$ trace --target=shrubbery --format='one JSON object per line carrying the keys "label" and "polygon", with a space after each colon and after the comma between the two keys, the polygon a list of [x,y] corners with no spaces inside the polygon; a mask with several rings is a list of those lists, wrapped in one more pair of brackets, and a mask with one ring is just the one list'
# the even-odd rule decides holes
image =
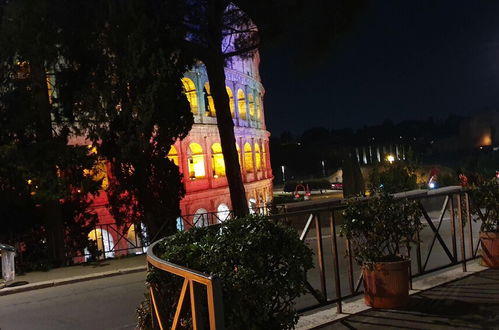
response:
{"label": "shrubbery", "polygon": [[[312,267],[312,251],[301,241],[293,229],[271,222],[266,217],[252,216],[228,221],[219,226],[192,229],[169,237],[159,244],[154,252],[164,260],[208,274],[216,275],[221,279],[224,304],[225,324],[228,329],[292,329],[299,318],[293,306],[295,299],[305,292],[306,271]],[[160,289],[159,293],[165,315],[166,324],[171,325],[182,283],[181,278],[153,269],[148,275],[147,282]],[[139,324],[140,328],[148,328],[150,324],[150,304],[146,301],[138,308]],[[189,308],[184,307],[184,311],[181,324],[186,328],[191,327],[191,322]],[[204,315],[205,322],[208,316]]]}
{"label": "shrubbery", "polygon": [[387,165],[379,165],[374,167],[370,175],[370,188],[371,192],[382,191],[389,193],[394,193],[416,189],[417,187],[417,177],[413,168],[401,161],[400,161]]}

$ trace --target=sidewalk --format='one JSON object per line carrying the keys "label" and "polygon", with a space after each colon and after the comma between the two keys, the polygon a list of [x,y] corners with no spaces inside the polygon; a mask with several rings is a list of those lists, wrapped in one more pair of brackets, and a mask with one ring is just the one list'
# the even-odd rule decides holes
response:
{"label": "sidewalk", "polygon": [[[336,304],[325,306],[302,314],[296,327],[297,330],[316,329],[337,329],[337,327],[343,329],[363,329],[374,324],[373,329],[384,329],[388,328],[401,329],[416,329],[427,328],[421,324],[416,327],[407,324],[403,325],[400,323],[392,327],[390,325],[393,321],[386,315],[384,322],[380,323],[372,322],[377,318],[382,318],[381,314],[391,312],[394,310],[384,310],[372,309],[364,304],[362,294],[352,298],[346,299],[343,304],[343,314],[336,314]],[[423,300],[417,299],[426,292],[433,292],[452,283],[477,275],[484,274],[489,274],[487,268],[479,265],[477,260],[466,263],[468,266],[468,272],[462,272],[461,265],[458,265],[417,277],[413,279],[413,290],[410,291],[411,298],[411,302],[418,302]],[[491,302],[498,298],[497,293],[498,289],[493,282],[490,288],[483,288],[475,290],[484,290],[484,293],[490,291],[490,296]],[[417,317],[418,313],[416,310],[412,309],[405,312],[414,312],[413,317]],[[449,293],[449,300],[455,299],[456,295],[453,293]],[[448,306],[450,314],[455,307]],[[402,323],[411,321],[409,320],[401,319]],[[499,270],[496,275],[499,284]],[[466,291],[459,293],[466,296]],[[414,308],[412,303],[408,308]],[[442,305],[437,308],[447,308]],[[371,318],[370,322],[365,318]],[[441,304],[446,305],[447,301]],[[499,321],[497,325],[499,328]]]}
{"label": "sidewalk", "polygon": [[23,275],[16,276],[15,281],[8,286],[3,288],[0,285],[0,296],[43,288],[73,283],[105,277],[113,276],[135,272],[146,271],[146,254],[141,255],[115,259],[110,259],[78,265],[66,267],[55,268],[45,272],[38,271],[34,272],[30,272]]}
{"label": "sidewalk", "polygon": [[409,303],[404,309],[372,309],[346,318],[318,328],[323,330],[348,329],[428,329],[443,330],[466,329],[499,329],[499,307],[497,303],[499,299],[499,269],[487,269],[461,279],[445,284],[411,296]]}

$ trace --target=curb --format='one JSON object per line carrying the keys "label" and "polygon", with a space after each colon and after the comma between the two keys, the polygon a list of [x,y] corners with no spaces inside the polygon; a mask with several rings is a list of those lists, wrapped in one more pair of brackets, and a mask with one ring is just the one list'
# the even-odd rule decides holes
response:
{"label": "curb", "polygon": [[147,270],[147,266],[137,266],[139,267],[128,268],[86,275],[59,279],[51,281],[47,281],[29,284],[17,287],[0,287],[0,296],[3,296],[23,292],[46,288],[87,281],[91,280],[104,278],[139,272]]}

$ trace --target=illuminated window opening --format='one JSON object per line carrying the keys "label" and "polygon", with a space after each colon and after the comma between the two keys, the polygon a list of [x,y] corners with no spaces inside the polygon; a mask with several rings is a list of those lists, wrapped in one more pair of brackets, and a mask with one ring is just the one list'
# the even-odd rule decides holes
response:
{"label": "illuminated window opening", "polygon": [[257,171],[260,171],[262,169],[262,165],[261,163],[262,159],[260,151],[260,148],[258,144],[256,144],[254,145],[255,151],[255,157],[256,167]]}
{"label": "illuminated window opening", "polygon": [[189,144],[188,156],[188,160],[189,178],[192,180],[203,178],[205,178],[206,173],[205,172],[205,167],[203,150],[200,145],[196,143]]}
{"label": "illuminated window opening", "polygon": [[179,157],[176,148],[172,145],[169,152],[167,156],[168,158],[169,159],[175,163],[175,165],[179,166]]}
{"label": "illuminated window opening", "polygon": [[257,120],[260,120],[261,118],[261,100],[259,96],[259,94],[256,98],[256,108],[257,116]]}
{"label": "illuminated window opening", "polygon": [[248,96],[249,110],[250,118],[253,120],[255,120],[255,106],[254,97],[252,93],[249,93]]}
{"label": "illuminated window opening", "polygon": [[198,103],[195,86],[192,80],[188,78],[185,77],[181,79],[184,87],[184,94],[185,94],[190,105],[191,111],[194,115],[198,113]]}
{"label": "illuminated window opening", "polygon": [[252,150],[250,144],[248,143],[247,142],[244,146],[245,164],[245,168],[247,173],[250,173],[254,171],[253,164],[252,154]]}
{"label": "illuminated window opening", "polygon": [[235,109],[234,101],[234,97],[231,89],[227,86],[226,85],[226,89],[229,99],[229,103],[231,115],[232,118],[234,118],[234,107]]}
{"label": "illuminated window opening", "polygon": [[211,96],[210,87],[209,83],[207,82],[204,87],[204,91],[205,108],[205,112],[206,116],[212,117],[216,117],[216,113],[214,103],[213,97]]}
{"label": "illuminated window opening", "polygon": [[127,233],[128,253],[131,254],[140,254],[144,253],[143,249],[142,248],[143,245],[140,233],[137,233],[135,229],[135,224],[132,224],[129,228]]}
{"label": "illuminated window opening", "polygon": [[97,250],[102,253],[99,257],[101,260],[105,255],[105,258],[113,258],[115,254],[114,251],[111,251],[114,246],[114,241],[110,233],[104,229],[97,228],[93,230],[88,234],[88,239],[96,242]]}
{"label": "illuminated window opening", "polygon": [[225,204],[223,203],[219,205],[217,209],[217,216],[219,223],[222,222],[223,222],[230,218],[230,212],[229,207]]}
{"label": "illuminated window opening", "polygon": [[219,143],[216,143],[212,145],[212,161],[213,177],[215,178],[222,177],[226,175],[225,169],[225,165],[221,146]]}
{"label": "illuminated window opening", "polygon": [[245,120],[247,119],[246,112],[247,112],[246,105],[246,101],[244,92],[240,89],[239,89],[237,94],[238,102],[239,114],[239,118]]}
{"label": "illuminated window opening", "polygon": [[196,211],[194,216],[193,221],[194,226],[199,227],[204,227],[209,225],[208,217],[208,213],[206,209],[202,208],[201,208]]}

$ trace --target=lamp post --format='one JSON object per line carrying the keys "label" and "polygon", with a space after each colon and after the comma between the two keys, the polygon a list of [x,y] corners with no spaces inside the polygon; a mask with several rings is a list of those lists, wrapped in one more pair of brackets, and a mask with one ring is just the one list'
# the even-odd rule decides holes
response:
{"label": "lamp post", "polygon": [[285,182],[285,166],[283,165],[281,165],[281,169],[282,173],[283,183]]}
{"label": "lamp post", "polygon": [[321,161],[323,176],[326,177],[325,166],[325,160],[323,160]]}

